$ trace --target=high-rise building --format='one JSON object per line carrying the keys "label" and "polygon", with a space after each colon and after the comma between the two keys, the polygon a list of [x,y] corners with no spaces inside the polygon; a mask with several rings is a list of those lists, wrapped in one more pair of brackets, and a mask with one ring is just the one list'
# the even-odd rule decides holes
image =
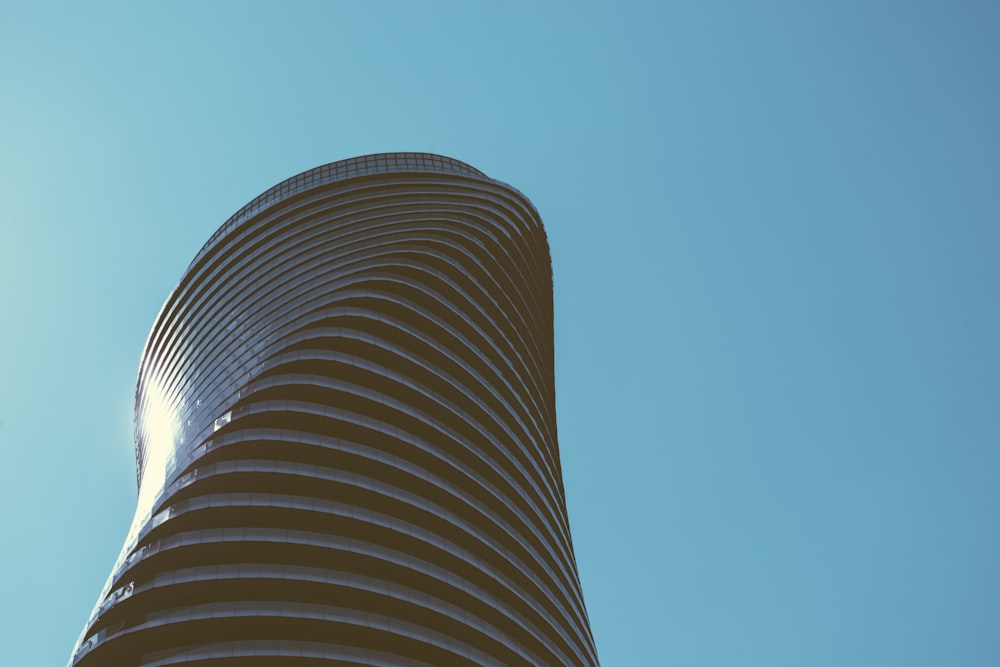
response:
{"label": "high-rise building", "polygon": [[523,194],[459,161],[430,154],[392,153],[354,158],[313,169],[278,184],[239,210],[205,243],[160,311],[144,349],[136,390],[137,512],[125,544],[70,661],[73,667],[382,665],[443,666],[598,665],[578,577],[564,501],[555,419],[551,266],[546,237],[537,212]]}

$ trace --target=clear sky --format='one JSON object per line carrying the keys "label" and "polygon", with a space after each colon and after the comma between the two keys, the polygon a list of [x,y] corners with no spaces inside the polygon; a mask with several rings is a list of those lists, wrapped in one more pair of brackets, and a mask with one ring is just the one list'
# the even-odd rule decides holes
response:
{"label": "clear sky", "polygon": [[430,151],[463,160],[527,193],[540,211],[550,235],[555,275],[558,420],[568,504],[584,593],[603,665],[713,667],[997,666],[1000,656],[1000,8],[994,0],[711,1],[637,3],[331,2],[0,3],[0,537],[0,663],[14,667],[63,665],[124,540],[135,504],[131,397],[143,342],[161,305],[204,240],[232,213],[272,184],[316,165],[374,151]]}

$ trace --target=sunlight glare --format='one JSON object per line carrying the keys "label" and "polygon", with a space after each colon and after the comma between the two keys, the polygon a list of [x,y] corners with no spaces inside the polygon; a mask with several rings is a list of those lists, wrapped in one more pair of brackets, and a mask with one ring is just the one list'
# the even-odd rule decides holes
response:
{"label": "sunlight glare", "polygon": [[174,444],[178,429],[178,421],[176,411],[168,401],[164,392],[157,381],[153,380],[144,386],[145,398],[139,422],[139,427],[144,447],[144,464],[136,514],[137,518],[146,516],[163,487],[165,481],[168,462],[174,454]]}

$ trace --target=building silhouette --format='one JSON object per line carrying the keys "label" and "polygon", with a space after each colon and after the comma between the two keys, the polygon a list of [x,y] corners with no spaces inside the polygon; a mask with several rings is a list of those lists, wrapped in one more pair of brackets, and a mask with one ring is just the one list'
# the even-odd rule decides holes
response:
{"label": "building silhouette", "polygon": [[136,390],[137,512],[125,545],[69,662],[78,667],[289,665],[486,666],[598,664],[574,559],[557,446],[554,392],[551,265],[545,233],[536,210],[520,192],[456,160],[429,154],[393,153],[352,158],[298,174],[263,193],[230,218],[201,249],[160,311],[144,348]]}

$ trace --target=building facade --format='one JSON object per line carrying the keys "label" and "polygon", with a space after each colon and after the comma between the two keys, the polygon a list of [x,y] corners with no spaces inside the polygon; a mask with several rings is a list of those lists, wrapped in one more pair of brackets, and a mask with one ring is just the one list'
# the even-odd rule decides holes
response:
{"label": "building facade", "polygon": [[459,161],[430,154],[396,153],[359,157],[319,167],[278,184],[243,207],[201,249],[160,311],[144,348],[136,391],[137,512],[125,545],[69,662],[74,667],[289,665],[478,666],[551,665],[596,666],[598,661],[579,583],[566,513],[556,434],[553,353],[551,265],[546,237],[537,212],[523,194]]}

